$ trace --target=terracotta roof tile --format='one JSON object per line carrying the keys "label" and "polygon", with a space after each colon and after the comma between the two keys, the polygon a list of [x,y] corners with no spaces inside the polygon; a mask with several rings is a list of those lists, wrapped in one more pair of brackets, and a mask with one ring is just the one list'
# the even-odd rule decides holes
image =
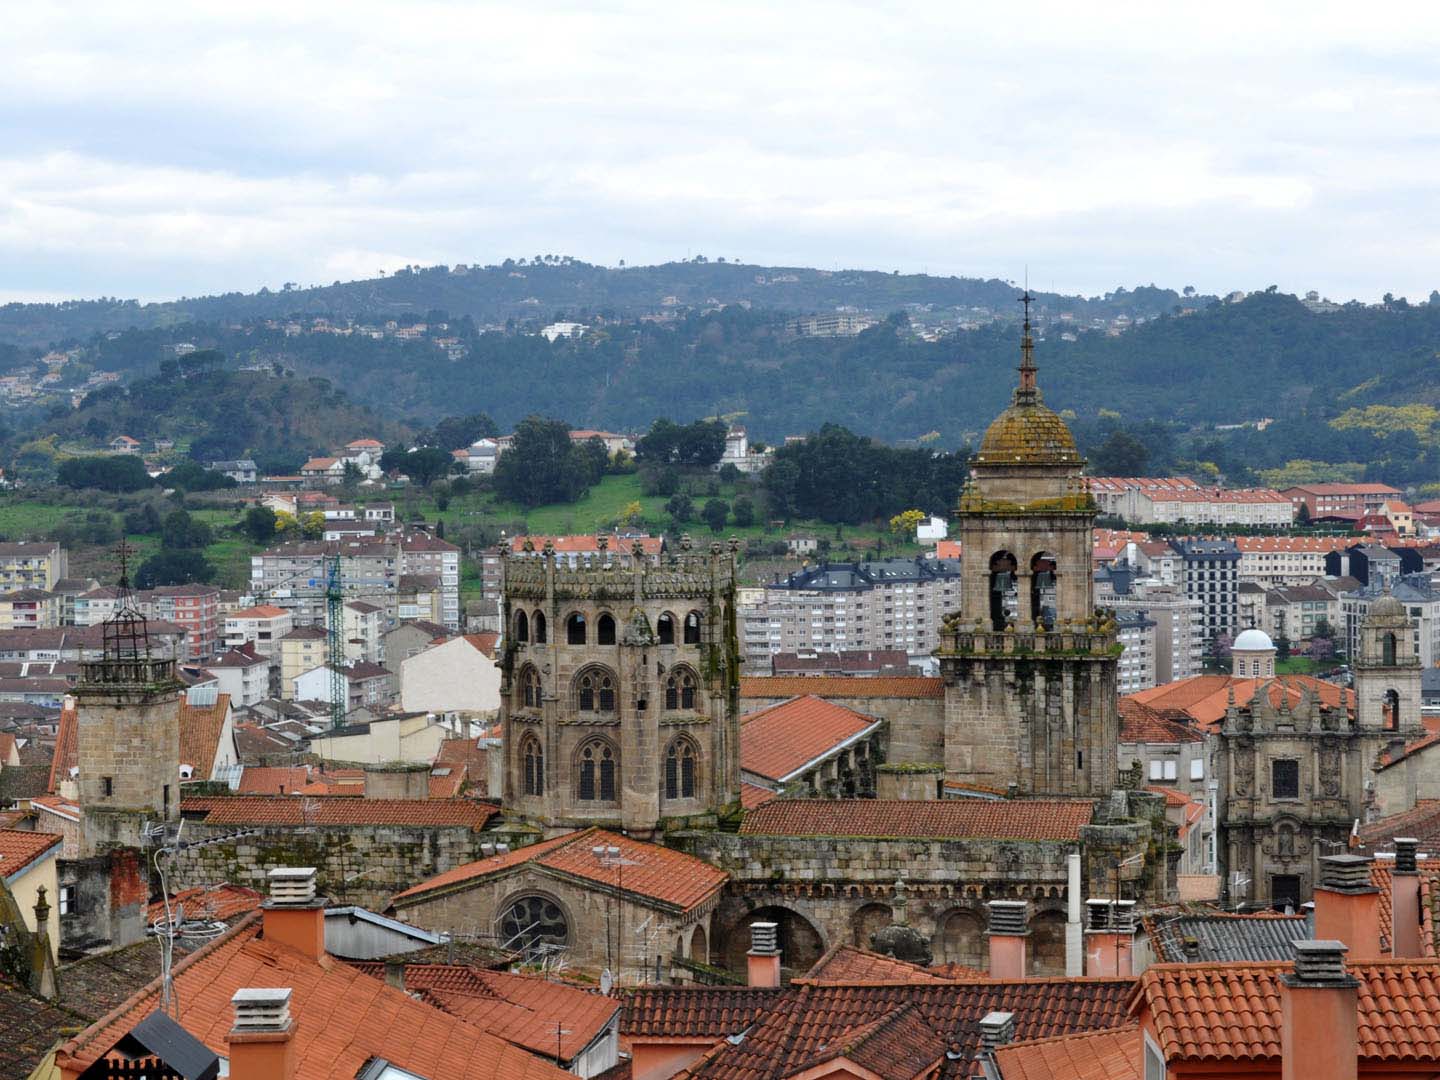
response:
{"label": "terracotta roof tile", "polygon": [[1376,851],[1392,851],[1394,837],[1413,837],[1419,840],[1421,852],[1434,852],[1440,845],[1440,800],[1422,799],[1411,809],[1384,817],[1360,826],[1358,833],[1359,846]]}
{"label": "terracotta roof tile", "polygon": [[287,767],[245,766],[242,772],[236,795],[294,795],[308,784],[311,773],[306,765]]}
{"label": "terracotta roof tile", "polygon": [[464,639],[483,655],[491,659],[495,659],[495,649],[500,637],[498,633],[491,631],[473,633],[464,635]]}
{"label": "terracotta roof tile", "polygon": [[795,983],[844,983],[899,980],[926,983],[950,981],[947,977],[935,971],[842,942],[828,950],[802,977],[795,979]]}
{"label": "terracotta roof tile", "polygon": [[[261,921],[252,915],[223,937],[176,965],[174,976],[181,1025],[218,1055],[227,1055],[227,1037],[233,1023],[232,994],[242,987],[283,986],[291,988],[290,1014],[296,1019],[294,1080],[351,1080],[371,1058],[384,1057],[400,1068],[433,1077],[482,1080],[565,1080],[568,1074],[530,1054],[327,956],[316,962],[287,947],[265,941],[259,935]],[[62,1048],[56,1060],[61,1067],[80,1073],[158,1005],[159,985],[152,983]]]}
{"label": "terracotta roof tile", "polygon": [[623,992],[624,1010],[621,1021],[621,1032],[627,1036],[675,1039],[718,1039],[741,1032],[751,1025],[761,1013],[775,1004],[784,992],[779,988],[739,986],[647,986]]}
{"label": "terracotta roof tile", "polygon": [[934,1030],[914,1005],[902,1005],[881,1017],[848,1030],[818,1047],[809,1061],[800,1064],[798,1071],[805,1071],[831,1061],[846,1060],[885,1080],[916,1080],[930,1069],[944,1056],[948,1041]]}
{"label": "terracotta roof tile", "polygon": [[839,677],[817,676],[776,677],[764,676],[740,678],[740,698],[783,699],[809,694],[825,698],[898,698],[943,699],[943,682],[939,677],[911,676]]}
{"label": "terracotta roof tile", "polygon": [[63,840],[61,836],[49,833],[6,829],[0,829],[0,880],[7,880],[61,844]]}
{"label": "terracotta roof tile", "polygon": [[819,758],[880,727],[880,720],[807,694],[741,717],[741,770],[778,782],[788,780]]}
{"label": "terracotta roof tile", "polygon": [[1021,1043],[1013,1043],[996,1051],[996,1063],[1005,1080],[1141,1080],[1142,1043],[1139,1026],[1129,1026],[1104,1031],[1073,1034]]}
{"label": "terracotta roof tile", "polygon": [[430,827],[468,827],[478,831],[499,812],[497,806],[465,800],[402,800],[335,798],[303,798],[292,796],[209,796],[184,798],[181,805],[182,813],[216,825],[344,826],[387,825]]}
{"label": "terracotta roof tile", "polygon": [[[1233,685],[1236,704],[1242,707],[1252,700],[1258,687],[1266,683],[1272,704],[1278,706],[1284,694],[1292,707],[1298,704],[1305,690],[1313,691],[1322,705],[1334,708],[1340,704],[1343,688],[1312,676],[1300,675],[1281,676],[1271,679],[1239,678],[1223,675],[1199,675],[1137,692],[1129,697],[1165,715],[1182,713],[1198,724],[1211,728],[1219,724],[1225,714],[1230,689]],[[1353,713],[1353,694],[1347,700]]]}
{"label": "terracotta roof tile", "polygon": [[[613,887],[618,884],[626,894],[688,911],[715,896],[728,878],[725,872],[683,852],[640,841],[595,828],[589,828],[458,867],[395,895],[392,902],[401,907],[438,890],[461,887],[522,865],[534,865],[550,871]],[[619,847],[624,870],[601,866],[590,849],[601,844]]]}
{"label": "terracotta roof tile", "polygon": [[[1294,969],[1292,963],[1228,963],[1205,965],[1155,965],[1142,975],[1135,1003],[1148,1009],[1160,1047],[1168,1061],[1279,1059],[1281,1052],[1281,976]],[[1359,981],[1358,1004],[1359,1060],[1440,1063],[1440,1029],[1428,1019],[1440,1013],[1440,961],[1401,960],[1347,964],[1347,971]]]}
{"label": "terracotta roof tile", "polygon": [[[171,914],[182,908],[185,920],[227,921],[257,910],[264,898],[262,894],[254,890],[226,883],[209,887],[195,887],[181,890],[170,897]],[[156,900],[150,904],[148,917],[151,922],[165,918],[166,911],[165,902]]]}
{"label": "terracotta roof tile", "polygon": [[757,807],[778,797],[776,793],[765,788],[742,781],[741,788],[741,798],[742,808],[748,810]]}
{"label": "terracotta roof tile", "polygon": [[221,739],[225,731],[225,722],[230,710],[230,694],[217,694],[214,704],[206,706],[191,705],[188,700],[182,699],[180,713],[180,759],[182,764],[189,764],[194,768],[194,780],[210,780]]}
{"label": "terracotta roof tile", "polygon": [[1016,800],[960,799],[943,801],[778,799],[745,813],[740,833],[754,835],[831,836],[948,839],[983,838],[1019,840],[1077,840],[1080,827],[1091,822],[1095,803],[1078,799],[1020,799]]}
{"label": "terracotta roof tile", "polygon": [[1120,697],[1118,701],[1118,709],[1121,725],[1119,743],[1175,744],[1204,741],[1204,734],[1190,726],[1164,717],[1156,710],[1132,697]]}
{"label": "terracotta roof tile", "polygon": [[56,1043],[59,1033],[77,1026],[77,1017],[62,1008],[31,995],[24,990],[9,983],[5,977],[0,977],[0,1032],[5,1033],[0,1039],[0,1080],[26,1080],[37,1068]]}
{"label": "terracotta roof tile", "polygon": [[52,758],[47,790],[53,794],[58,792],[60,782],[68,776],[69,769],[78,763],[78,733],[76,711],[72,704],[62,709],[57,730],[56,744]]}

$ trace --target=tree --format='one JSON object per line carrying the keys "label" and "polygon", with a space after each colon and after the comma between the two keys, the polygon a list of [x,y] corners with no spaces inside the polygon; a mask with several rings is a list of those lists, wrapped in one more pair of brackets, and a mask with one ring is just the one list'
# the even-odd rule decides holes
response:
{"label": "tree", "polygon": [[179,509],[167,515],[162,526],[161,543],[163,548],[171,550],[186,550],[203,548],[212,541],[212,532],[209,526],[203,522],[195,519],[185,510]]}
{"label": "tree", "polygon": [[198,462],[191,460],[178,462],[169,472],[164,474],[162,482],[169,487],[189,492],[200,492],[236,487],[237,483],[233,478],[223,473],[207,469]]}
{"label": "tree", "polygon": [[914,533],[919,524],[927,519],[927,515],[919,509],[908,509],[890,518],[889,522],[890,532],[899,535],[909,535]]}
{"label": "tree", "polygon": [[1312,658],[1318,661],[1332,660],[1337,654],[1333,640],[1327,637],[1312,637],[1309,646],[1309,653]]}
{"label": "tree", "polygon": [[668,499],[664,506],[665,511],[673,517],[676,521],[684,523],[694,519],[694,510],[693,503],[689,495],[683,492],[677,492]]}
{"label": "tree", "polygon": [[1334,630],[1326,617],[1322,616],[1316,623],[1312,632],[1312,639],[1318,639],[1333,640],[1334,636]]}
{"label": "tree", "polygon": [[242,520],[241,527],[247,536],[256,544],[267,544],[274,538],[277,528],[276,512],[268,506],[254,506],[247,510]]}
{"label": "tree", "polygon": [[498,427],[487,413],[479,412],[461,417],[447,417],[437,422],[431,430],[423,435],[421,441],[426,445],[449,451],[468,447],[482,438],[493,437],[498,434]]}
{"label": "tree", "polygon": [[76,489],[94,488],[113,493],[135,492],[153,486],[154,482],[146,471],[142,460],[138,456],[118,455],[71,458],[61,463],[56,474],[59,484]]}
{"label": "tree", "polygon": [[703,518],[713,533],[718,533],[723,529],[729,516],[729,505],[721,499],[710,499],[705,504],[702,514]]}
{"label": "tree", "polygon": [[1150,455],[1146,446],[1127,431],[1115,430],[1091,453],[1092,468],[1096,475],[1109,476],[1139,476],[1144,474]]}
{"label": "tree", "polygon": [[636,443],[636,459],[643,463],[665,463],[707,468],[719,462],[724,452],[727,429],[720,421],[697,421],[681,427],[665,417],[655,420],[649,432]]}
{"label": "tree", "polygon": [[512,446],[498,460],[494,475],[495,487],[502,497],[525,506],[536,506],[559,502],[573,502],[601,477],[604,466],[598,459],[593,445],[573,443],[569,435],[569,426],[565,422],[531,415],[517,425]]}
{"label": "tree", "polygon": [[135,582],[137,588],[150,589],[158,586],[208,582],[214,580],[215,568],[198,550],[176,550],[166,549],[144,561],[137,572]]}
{"label": "tree", "polygon": [[1278,660],[1286,660],[1291,656],[1292,648],[1291,640],[1282,632],[1275,640],[1276,654]]}
{"label": "tree", "polygon": [[637,499],[627,504],[622,511],[617,523],[624,526],[636,526],[642,522],[644,513],[642,505]]}
{"label": "tree", "polygon": [[400,470],[416,484],[422,487],[428,487],[431,483],[447,474],[453,459],[449,453],[436,447],[422,447],[411,450],[405,454]]}
{"label": "tree", "polygon": [[753,501],[747,496],[742,495],[735,498],[731,510],[734,522],[738,527],[745,528],[754,524],[755,518],[755,509]]}

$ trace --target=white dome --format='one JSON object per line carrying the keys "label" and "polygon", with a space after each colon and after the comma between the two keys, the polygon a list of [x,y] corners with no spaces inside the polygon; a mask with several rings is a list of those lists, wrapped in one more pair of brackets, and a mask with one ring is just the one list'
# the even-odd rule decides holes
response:
{"label": "white dome", "polygon": [[1264,631],[1254,628],[1243,630],[1235,639],[1232,645],[1232,651],[1262,651],[1276,649],[1272,640]]}

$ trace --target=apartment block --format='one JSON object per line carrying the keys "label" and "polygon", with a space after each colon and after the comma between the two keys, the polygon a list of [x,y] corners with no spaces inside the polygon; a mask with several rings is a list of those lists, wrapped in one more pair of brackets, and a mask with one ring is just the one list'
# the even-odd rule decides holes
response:
{"label": "apartment block", "polygon": [[0,593],[30,588],[52,591],[60,580],[68,576],[68,555],[64,547],[54,541],[20,541],[0,544]]}

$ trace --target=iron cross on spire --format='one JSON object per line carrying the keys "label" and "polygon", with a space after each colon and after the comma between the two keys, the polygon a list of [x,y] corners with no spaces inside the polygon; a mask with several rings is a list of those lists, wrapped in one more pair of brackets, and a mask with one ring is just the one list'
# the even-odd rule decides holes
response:
{"label": "iron cross on spire", "polygon": [[1022,361],[1019,369],[1020,375],[1019,391],[1024,394],[1033,394],[1037,387],[1036,378],[1036,370],[1033,353],[1034,344],[1031,332],[1030,307],[1035,298],[1029,293],[1027,288],[1018,300],[1024,307],[1024,317],[1022,335]]}

